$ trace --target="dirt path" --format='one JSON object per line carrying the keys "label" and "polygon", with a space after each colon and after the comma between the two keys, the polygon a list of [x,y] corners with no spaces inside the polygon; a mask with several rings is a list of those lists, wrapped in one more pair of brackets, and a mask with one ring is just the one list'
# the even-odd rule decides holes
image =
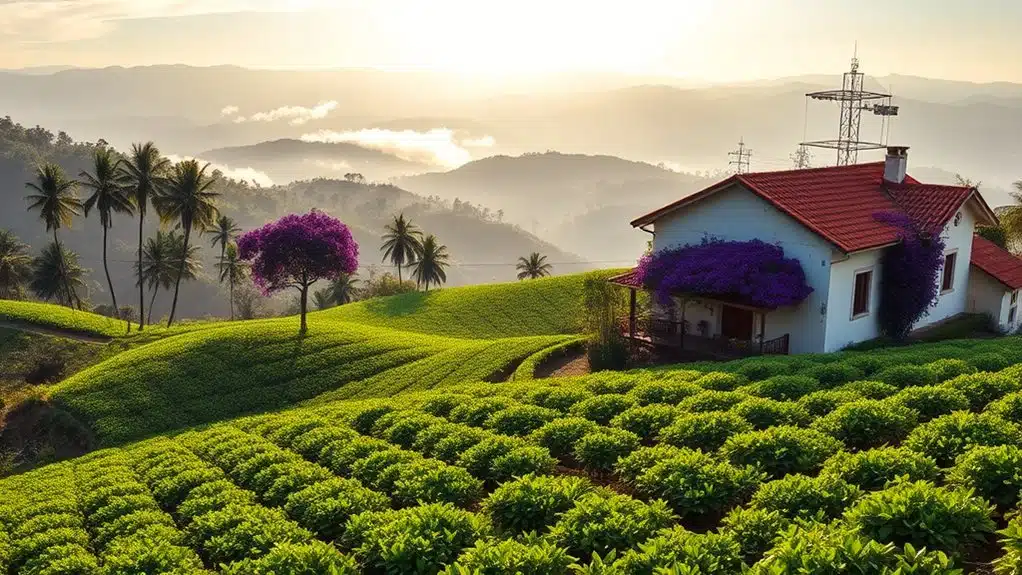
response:
{"label": "dirt path", "polygon": [[550,359],[539,366],[535,375],[535,379],[540,379],[552,377],[563,377],[584,375],[589,373],[588,361],[583,351],[576,354],[570,354]]}
{"label": "dirt path", "polygon": [[105,344],[112,341],[112,337],[86,333],[65,329],[11,321],[7,320],[0,320],[0,328],[20,331],[39,335],[59,337],[69,339],[85,342],[100,344]]}

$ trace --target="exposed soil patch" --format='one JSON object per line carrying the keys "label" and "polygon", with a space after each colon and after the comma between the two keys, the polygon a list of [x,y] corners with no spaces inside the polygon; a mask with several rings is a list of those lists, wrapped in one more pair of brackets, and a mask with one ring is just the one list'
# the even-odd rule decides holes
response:
{"label": "exposed soil patch", "polygon": [[0,470],[0,475],[15,473],[42,464],[83,455],[96,447],[92,432],[69,412],[45,399],[39,398],[28,398],[10,409],[5,416],[0,434],[0,454],[3,458],[4,468]]}
{"label": "exposed soil patch", "polygon": [[42,335],[53,336],[81,341],[101,344],[110,342],[113,338],[106,336],[59,328],[38,325],[6,320],[0,320],[0,328],[4,328],[9,329]]}
{"label": "exposed soil patch", "polygon": [[553,377],[563,377],[583,375],[590,373],[588,362],[584,349],[580,348],[578,349],[570,348],[564,353],[551,356],[538,365],[534,378],[539,379]]}

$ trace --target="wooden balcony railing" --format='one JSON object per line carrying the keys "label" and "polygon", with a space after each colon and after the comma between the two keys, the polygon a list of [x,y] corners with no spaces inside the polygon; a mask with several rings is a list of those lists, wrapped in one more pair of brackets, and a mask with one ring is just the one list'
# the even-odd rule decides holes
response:
{"label": "wooden balcony railing", "polygon": [[706,336],[692,333],[691,327],[687,323],[659,318],[651,318],[636,325],[637,336],[657,346],[676,348],[722,356],[785,355],[789,354],[789,334],[765,341],[728,338],[717,336]]}

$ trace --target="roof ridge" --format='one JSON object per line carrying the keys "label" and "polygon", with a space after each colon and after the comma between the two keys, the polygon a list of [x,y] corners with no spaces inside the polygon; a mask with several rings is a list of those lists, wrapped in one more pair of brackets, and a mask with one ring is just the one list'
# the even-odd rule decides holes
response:
{"label": "roof ridge", "polygon": [[825,166],[809,168],[799,168],[783,170],[755,171],[739,175],[747,176],[770,175],[772,176],[793,173],[814,173],[831,170],[842,170],[863,169],[867,167],[874,167],[878,165],[883,165],[884,161],[871,162],[852,164],[841,166]]}

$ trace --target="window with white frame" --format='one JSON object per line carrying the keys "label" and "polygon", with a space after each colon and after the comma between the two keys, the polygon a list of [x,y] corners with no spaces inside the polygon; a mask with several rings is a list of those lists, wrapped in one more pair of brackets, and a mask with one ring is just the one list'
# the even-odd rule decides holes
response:
{"label": "window with white frame", "polygon": [[854,277],[852,311],[852,320],[869,315],[870,311],[870,305],[872,281],[872,277],[873,273],[872,269],[857,271]]}
{"label": "window with white frame", "polygon": [[946,253],[944,260],[943,271],[941,282],[941,292],[947,292],[952,290],[954,286],[954,277],[957,252]]}

